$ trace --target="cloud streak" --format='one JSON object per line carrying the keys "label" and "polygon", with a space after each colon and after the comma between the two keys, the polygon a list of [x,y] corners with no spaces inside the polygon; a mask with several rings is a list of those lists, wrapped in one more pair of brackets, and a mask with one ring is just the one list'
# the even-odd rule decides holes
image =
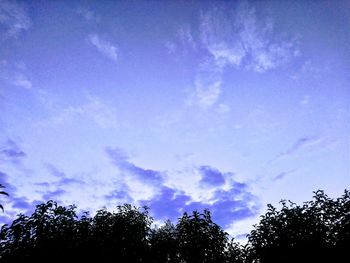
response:
{"label": "cloud streak", "polygon": [[196,94],[198,100],[198,104],[203,108],[207,108],[215,104],[219,97],[221,93],[221,84],[222,84],[221,80],[217,80],[210,83],[205,83],[208,85],[205,85],[205,84],[201,78],[197,78],[195,82]]}
{"label": "cloud streak", "polygon": [[[186,172],[186,185],[191,184],[191,188],[172,184],[169,180],[171,175],[175,177],[178,175],[153,170],[145,169],[130,162],[129,158],[122,149],[107,147],[105,150],[107,155],[113,163],[121,172],[124,180],[120,180],[123,185],[126,177],[131,178],[135,181],[141,182],[144,187],[151,184],[153,193],[146,198],[135,197],[127,182],[125,190],[121,189],[112,192],[105,196],[108,201],[113,200],[134,200],[141,205],[150,206],[152,215],[158,220],[170,219],[175,220],[184,212],[190,212],[196,210],[210,209],[213,213],[214,218],[224,227],[228,227],[232,222],[237,221],[253,216],[257,214],[260,206],[257,197],[250,192],[247,185],[234,180],[234,173],[223,173],[219,170],[213,167],[206,165],[195,167],[192,174]],[[201,195],[203,188],[206,193],[205,197]]]}
{"label": "cloud streak", "polygon": [[280,180],[284,178],[285,178],[285,177],[295,173],[298,170],[296,169],[292,169],[294,170],[285,171],[278,174],[271,180],[275,181]]}
{"label": "cloud streak", "polygon": [[100,16],[99,16],[93,11],[87,8],[79,7],[77,10],[77,14],[84,18],[86,21],[90,21],[98,23],[100,20]]}
{"label": "cloud streak", "polygon": [[305,149],[311,148],[318,145],[322,144],[325,141],[321,138],[315,137],[302,137],[298,139],[297,139],[295,143],[290,147],[286,150],[280,153],[274,158],[272,160],[271,159],[269,163],[271,163],[278,160],[292,155],[296,153]]}
{"label": "cloud streak", "polygon": [[113,44],[108,41],[103,39],[98,35],[95,33],[93,33],[88,36],[88,42],[92,45],[102,54],[106,57],[110,59],[115,62],[117,61],[118,57],[118,50],[117,46]]}
{"label": "cloud streak", "polygon": [[21,74],[17,74],[13,80],[12,83],[14,85],[23,88],[27,90],[30,90],[32,87],[32,83],[25,75]]}
{"label": "cloud streak", "polygon": [[109,103],[106,102],[100,98],[95,96],[87,96],[86,101],[80,105],[74,105],[63,108],[59,105],[52,105],[44,98],[44,103],[48,104],[51,110],[53,110],[52,116],[49,120],[38,123],[38,126],[48,126],[65,125],[65,124],[80,120],[84,120],[91,121],[99,127],[103,129],[112,128],[114,129],[119,127],[119,121],[117,117],[117,111],[115,107]]}
{"label": "cloud streak", "polygon": [[5,190],[9,195],[10,193],[10,198],[15,191],[16,191],[16,187],[12,185],[9,181],[9,178],[7,174],[1,171],[0,172],[0,184],[6,187],[6,190]]}
{"label": "cloud streak", "polygon": [[224,184],[225,183],[225,179],[223,174],[218,170],[209,166],[202,166],[198,169],[202,177],[200,183],[204,185],[213,186],[220,186]]}
{"label": "cloud streak", "polygon": [[0,160],[13,162],[14,163],[18,163],[24,159],[27,156],[25,152],[20,148],[16,142],[10,139],[8,139],[0,149]]}
{"label": "cloud streak", "polygon": [[81,185],[85,184],[85,182],[81,180],[74,178],[69,177],[62,171],[58,169],[58,168],[51,164],[46,164],[45,166],[46,168],[49,172],[51,174],[59,180],[57,181],[50,183],[59,187],[68,186],[66,185],[75,184]]}
{"label": "cloud streak", "polygon": [[203,109],[207,109],[215,105],[219,98],[221,94],[222,90],[222,68],[214,63],[212,59],[209,60],[202,63],[201,64],[195,78],[194,85],[195,89],[193,94],[189,101],[189,105],[196,105]]}
{"label": "cloud streak", "polygon": [[185,212],[191,212],[195,210],[200,210],[208,209],[212,212],[214,220],[222,226],[226,228],[234,222],[254,216],[258,213],[260,205],[255,196],[249,192],[245,184],[237,183],[232,185],[230,189],[226,190],[217,190],[211,200],[207,201],[194,201],[191,196],[178,189],[165,186],[162,187],[158,195],[151,199],[141,201],[141,204],[150,207],[150,211],[154,216],[155,218],[164,220],[166,219],[175,220]]}
{"label": "cloud streak", "polygon": [[278,67],[286,63],[293,57],[299,55],[298,43],[296,39],[282,40],[274,31],[274,25],[272,19],[266,19],[264,22],[258,19],[255,9],[246,5],[242,4],[233,15],[229,12],[218,9],[202,14],[201,19],[201,39],[203,45],[214,58],[216,63],[222,67],[226,65],[233,65],[257,72],[264,72]]}
{"label": "cloud streak", "polygon": [[24,4],[20,4],[15,1],[0,0],[0,25],[2,25],[0,31],[4,38],[14,38],[18,36],[22,31],[28,30],[31,24],[31,21],[28,15]]}
{"label": "cloud streak", "polygon": [[62,189],[58,189],[53,191],[48,191],[42,196],[43,200],[47,201],[48,200],[56,200],[62,196],[62,195],[66,194],[66,191]]}
{"label": "cloud streak", "polygon": [[148,183],[152,185],[158,185],[162,183],[163,181],[163,176],[161,172],[149,169],[145,169],[136,165],[129,161],[129,159],[125,152],[119,148],[114,148],[106,147],[105,151],[107,155],[116,166],[123,172],[129,175],[135,176],[137,179],[143,182]]}
{"label": "cloud streak", "polygon": [[[264,20],[258,18],[255,9],[247,4],[240,4],[234,11],[218,8],[213,9],[207,12],[201,13],[199,31],[199,38],[195,39],[189,29],[181,31],[182,33],[179,37],[180,43],[186,43],[187,50],[192,49],[196,49],[197,53],[202,55],[202,59],[194,83],[194,98],[197,105],[204,109],[214,106],[219,99],[222,92],[222,87],[224,83],[223,76],[223,71],[229,66],[239,70],[245,70],[260,73],[275,69],[287,63],[294,57],[298,56],[300,52],[298,48],[299,44],[296,38],[283,39],[278,35],[274,29],[274,24],[272,20],[268,18]],[[209,81],[207,76],[211,76]]]}

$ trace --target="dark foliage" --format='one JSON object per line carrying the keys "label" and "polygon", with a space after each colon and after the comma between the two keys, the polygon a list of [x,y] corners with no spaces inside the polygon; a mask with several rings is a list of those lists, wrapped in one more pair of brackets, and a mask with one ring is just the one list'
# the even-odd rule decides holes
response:
{"label": "dark foliage", "polygon": [[259,262],[263,263],[282,262],[347,262],[348,257],[346,249],[350,248],[350,192],[346,190],[342,196],[334,200],[330,198],[322,191],[315,192],[314,200],[306,202],[300,206],[290,201],[281,201],[282,209],[278,210],[271,205],[268,205],[268,211],[262,218],[260,222],[250,234],[248,246],[249,251],[248,255],[249,259],[248,262]]}
{"label": "dark foliage", "polygon": [[327,197],[321,190],[315,193],[314,199],[299,206],[289,201],[281,201],[283,207],[279,210],[268,204],[268,211],[261,219],[249,236],[249,243],[243,247],[228,238],[228,234],[212,221],[210,213],[207,209],[202,213],[195,211],[190,215],[186,213],[181,217],[175,225],[168,221],[161,227],[151,228],[152,220],[146,207],[141,209],[128,205],[118,206],[116,212],[110,212],[104,209],[97,212],[94,217],[90,217],[88,213],[84,213],[78,218],[75,206],[63,207],[52,201],[37,206],[35,212],[30,216],[21,215],[9,225],[2,226],[0,234],[0,262],[46,262],[55,261],[82,262],[86,261],[105,262],[197,263],[247,263],[258,262],[262,263],[287,262],[346,262],[345,251],[350,245],[350,191],[345,191],[344,195],[335,200]]}
{"label": "dark foliage", "polygon": [[[0,190],[0,195],[4,195],[8,196],[8,193],[4,191],[2,191]],[[4,210],[2,204],[0,204],[0,209],[3,211]],[[5,188],[6,187],[1,184],[0,185],[0,189]]]}

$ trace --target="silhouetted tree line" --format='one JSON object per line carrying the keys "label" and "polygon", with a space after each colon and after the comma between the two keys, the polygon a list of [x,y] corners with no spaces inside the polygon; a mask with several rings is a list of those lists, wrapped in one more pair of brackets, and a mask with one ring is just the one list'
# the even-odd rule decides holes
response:
{"label": "silhouetted tree line", "polygon": [[313,200],[298,205],[289,201],[280,201],[283,207],[279,210],[269,204],[265,215],[261,216],[261,220],[254,228],[248,236],[248,243],[242,246],[229,237],[220,226],[213,222],[209,211],[186,213],[174,224],[168,220],[162,227],[151,227],[152,219],[147,208],[137,208],[128,204],[122,206],[118,206],[116,212],[110,212],[104,209],[98,211],[95,216],[90,217],[88,213],[84,213],[78,217],[75,206],[62,207],[53,201],[38,205],[34,213],[30,216],[21,214],[9,225],[2,226],[0,234],[0,262],[49,262],[54,261],[82,262],[86,261],[103,262],[146,262],[163,263],[167,262],[182,263],[249,263],[258,262],[263,263],[280,262],[349,262],[348,252],[350,248],[350,192],[346,190],[342,196],[336,199],[331,199],[322,191],[316,191]]}

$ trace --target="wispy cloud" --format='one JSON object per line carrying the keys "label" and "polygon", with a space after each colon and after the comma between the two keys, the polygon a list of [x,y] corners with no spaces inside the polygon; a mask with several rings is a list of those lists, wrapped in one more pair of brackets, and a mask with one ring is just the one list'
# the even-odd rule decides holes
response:
{"label": "wispy cloud", "polygon": [[162,183],[163,181],[163,176],[161,172],[149,169],[145,169],[130,162],[128,157],[125,153],[124,151],[119,148],[113,148],[107,147],[106,152],[108,156],[117,167],[123,172],[127,173],[129,175],[134,176],[140,181],[154,185],[158,185]]}
{"label": "wispy cloud", "polygon": [[237,183],[232,185],[232,187],[226,190],[219,190],[214,193],[213,198],[209,202],[205,201],[194,201],[192,197],[184,192],[178,189],[165,186],[162,187],[158,195],[149,200],[140,201],[142,205],[148,205],[151,209],[151,213],[158,219],[167,219],[176,220],[182,213],[197,210],[209,209],[212,213],[214,220],[225,228],[229,226],[233,222],[248,218],[257,214],[260,205],[255,196],[249,192],[247,186],[244,184]]}
{"label": "wispy cloud", "polygon": [[199,78],[195,80],[196,96],[198,105],[202,107],[203,108],[207,108],[215,104],[219,97],[221,92],[221,84],[222,84],[221,80],[217,80],[210,83],[203,83],[202,79]]}
{"label": "wispy cloud", "polygon": [[10,196],[6,196],[6,203],[3,198],[5,211],[0,217],[0,224],[11,223],[17,214],[22,213],[27,213],[32,211],[37,204],[41,202],[35,199],[30,200],[26,197],[19,193],[22,187],[18,188],[18,182],[15,187],[10,181],[14,180],[12,172],[11,177],[7,174],[1,171],[0,172],[0,183],[6,187],[5,190]]}
{"label": "wispy cloud", "polygon": [[82,7],[78,7],[80,8],[77,8],[77,14],[84,18],[86,21],[90,21],[98,23],[100,20],[100,16],[96,14],[93,10],[86,8]]}
{"label": "wispy cloud", "polygon": [[223,67],[227,64],[230,64],[238,66],[240,65],[246,52],[243,47],[241,43],[235,39],[234,34],[233,22],[230,17],[229,19],[223,10],[215,9],[208,12],[201,14],[200,33],[201,38],[200,40],[203,48],[207,50],[214,59],[215,63],[221,67]]}
{"label": "wispy cloud", "polygon": [[315,64],[317,63],[310,61],[312,60],[307,60],[303,62],[303,63],[295,73],[290,76],[293,80],[298,81],[305,79],[320,79],[320,77],[324,74],[328,74],[329,70],[328,66],[321,64]]}
{"label": "wispy cloud", "polygon": [[183,192],[169,187],[163,186],[159,192],[156,196],[149,200],[142,200],[140,204],[150,207],[152,214],[159,220],[164,220],[169,219],[173,220],[178,218],[182,213],[186,211],[186,203],[190,201],[191,197]]}
{"label": "wispy cloud", "polygon": [[0,160],[9,161],[16,163],[20,162],[21,160],[27,156],[26,154],[19,146],[16,142],[10,139],[9,139],[1,146],[0,151]]}
{"label": "wispy cloud", "polygon": [[[182,213],[186,211],[190,212],[197,209],[201,210],[208,207],[213,213],[214,217],[222,223],[225,227],[232,223],[232,221],[239,220],[256,215],[259,206],[257,198],[250,191],[246,184],[238,182],[234,179],[234,173],[224,173],[213,167],[206,165],[193,168],[193,173],[184,172],[185,180],[183,186],[180,181],[182,176],[180,172],[175,173],[163,172],[155,170],[145,169],[132,163],[129,158],[122,149],[107,147],[105,150],[107,155],[122,174],[123,179],[118,181],[127,185],[123,188],[128,190],[119,189],[108,194],[107,199],[122,200],[133,200],[141,205],[146,205],[151,208],[151,212],[158,220],[167,218],[174,219],[178,218]],[[131,177],[133,183],[140,182],[143,188],[152,187],[151,193],[142,198],[135,190],[133,185],[128,182]]]}
{"label": "wispy cloud", "polygon": [[118,57],[118,50],[117,46],[113,44],[108,41],[101,38],[95,33],[88,35],[88,39],[89,43],[96,47],[99,52],[108,58],[114,61],[117,61]]}
{"label": "wispy cloud", "polygon": [[14,78],[12,82],[13,85],[29,90],[32,88],[32,84],[30,80],[23,74],[17,74]]}
{"label": "wispy cloud", "polygon": [[304,148],[316,145],[323,141],[321,140],[323,139],[316,137],[304,137],[300,138],[288,149],[280,154],[280,157],[283,156],[292,154]]}
{"label": "wispy cloud", "polygon": [[202,176],[200,183],[205,185],[214,186],[219,186],[224,184],[225,183],[225,179],[223,174],[218,170],[209,166],[201,166],[200,168],[199,166],[199,171]]}
{"label": "wispy cloud", "polygon": [[14,192],[15,194],[16,188],[16,187],[9,182],[9,178],[8,174],[4,173],[5,172],[0,171],[0,184],[6,187],[6,191],[11,194],[9,195],[12,196]]}
{"label": "wispy cloud", "polygon": [[[247,4],[239,4],[237,8],[233,11],[217,7],[200,15],[199,32],[197,38],[193,37],[194,34],[188,28],[179,35],[180,43],[186,43],[186,45],[182,45],[184,50],[196,50],[198,55],[202,57],[194,83],[194,91],[191,97],[197,100],[196,104],[206,109],[214,106],[219,99],[224,82],[223,76],[223,72],[229,65],[231,70],[245,70],[260,73],[275,69],[287,63],[294,57],[300,55],[298,38],[282,38],[276,31],[274,27],[274,22],[268,16],[265,20],[258,18],[255,8]],[[216,76],[208,82],[207,74]]]}
{"label": "wispy cloud", "polygon": [[124,185],[124,190],[114,190],[104,196],[106,200],[111,202],[126,203],[132,203],[133,201],[132,197],[129,195],[128,190],[129,190],[127,186]]}
{"label": "wispy cloud", "polygon": [[220,114],[225,114],[229,112],[230,112],[231,108],[230,110],[230,106],[226,105],[228,104],[220,103],[218,106],[216,111]]}
{"label": "wispy cloud", "polygon": [[190,27],[186,25],[184,25],[179,28],[176,33],[176,39],[171,41],[165,41],[164,44],[165,48],[168,49],[169,54],[172,54],[178,51],[184,55],[190,53],[188,52],[193,51],[197,49],[197,45],[198,45],[196,40],[192,34],[192,31]]}
{"label": "wispy cloud", "polygon": [[176,52],[177,46],[174,42],[170,41],[165,41],[164,44],[165,48],[167,49],[169,54],[172,54]]}
{"label": "wispy cloud", "polygon": [[201,35],[203,45],[215,59],[217,64],[223,66],[228,65],[232,65],[257,72],[264,72],[275,68],[286,63],[293,57],[299,55],[298,43],[297,39],[290,39],[284,40],[275,33],[273,21],[268,18],[264,21],[258,19],[255,9],[247,5],[242,4],[233,15],[229,12],[218,9],[202,14],[201,21]]}
{"label": "wispy cloud", "polygon": [[[27,76],[30,75],[30,71],[27,68],[26,64],[23,62],[10,62],[6,60],[2,60],[4,61],[0,61],[0,69],[1,73],[0,77],[0,81],[4,81],[7,84],[12,86],[19,87],[26,90],[31,90],[33,85],[29,77]],[[1,29],[1,23],[0,25],[0,31]],[[1,32],[0,34],[0,40],[1,38]]]}
{"label": "wispy cloud", "polygon": [[315,147],[319,146],[327,142],[323,138],[317,137],[313,137],[310,136],[306,137],[302,137],[296,140],[294,144],[284,151],[279,153],[277,156],[268,162],[270,163],[286,157],[290,156],[299,152],[305,149],[311,149]]}
{"label": "wispy cloud", "polygon": [[60,105],[56,105],[51,102],[49,94],[44,94],[43,100],[43,104],[47,104],[50,110],[53,111],[52,116],[49,120],[38,123],[39,126],[56,125],[64,125],[68,123],[72,123],[78,119],[83,120],[91,121],[99,127],[103,129],[112,128],[117,128],[121,125],[117,117],[117,111],[114,106],[98,97],[89,95],[86,98],[86,102],[80,105],[69,106],[62,109]]}
{"label": "wispy cloud", "polygon": [[[50,184],[60,187],[66,186],[72,184],[79,184],[80,186],[84,184],[85,184],[85,182],[79,179],[68,177],[64,172],[60,170],[55,166],[51,164],[48,163],[44,165],[49,172],[49,173],[58,179],[58,181],[55,181]],[[45,184],[40,184],[43,185]]]}
{"label": "wispy cloud", "polygon": [[43,200],[47,201],[48,200],[58,200],[62,195],[66,194],[66,191],[62,189],[58,189],[53,191],[48,191],[42,196]]}
{"label": "wispy cloud", "polygon": [[2,25],[0,28],[1,35],[5,38],[17,37],[21,32],[26,30],[31,26],[31,21],[28,15],[24,4],[14,1],[0,0],[0,25]]}
{"label": "wispy cloud", "polygon": [[186,49],[191,48],[189,49],[193,49],[197,48],[197,44],[192,34],[191,28],[188,26],[181,26],[177,32],[177,36],[179,39],[182,46]]}
{"label": "wispy cloud", "polygon": [[12,207],[15,208],[21,209],[23,211],[28,210],[32,208],[32,203],[28,201],[28,199],[24,197],[20,198],[16,197],[15,198],[11,198]]}
{"label": "wispy cloud", "polygon": [[288,176],[295,173],[297,170],[298,169],[294,169],[290,170],[281,172],[274,177],[273,178],[272,180],[275,181],[280,180],[286,177],[287,176]]}
{"label": "wispy cloud", "polygon": [[[147,200],[154,197],[158,192],[160,187],[164,184],[164,180],[166,175],[165,172],[144,168],[139,165],[134,164],[125,153],[121,148],[115,148],[108,147],[104,150],[107,156],[115,167],[115,171],[116,173],[115,177],[117,181],[119,186],[124,186],[121,188],[117,186],[116,192],[112,192],[110,196],[106,196],[106,201],[111,201],[111,198],[116,196],[123,197],[122,200],[130,198],[137,203],[141,200]],[[128,196],[124,195],[121,191],[125,190],[127,189]]]}
{"label": "wispy cloud", "polygon": [[222,68],[212,63],[212,61],[206,61],[201,64],[196,76],[194,83],[195,90],[188,101],[190,105],[196,105],[203,109],[207,109],[213,106],[218,100],[222,91]]}

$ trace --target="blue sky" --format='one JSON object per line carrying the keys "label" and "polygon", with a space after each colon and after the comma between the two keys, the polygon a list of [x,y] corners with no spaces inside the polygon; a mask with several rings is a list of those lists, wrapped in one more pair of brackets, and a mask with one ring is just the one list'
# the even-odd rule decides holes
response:
{"label": "blue sky", "polygon": [[76,203],[79,209],[93,211],[106,206],[109,210],[124,202],[149,206],[157,223],[168,218],[175,220],[185,211],[208,208],[213,212],[214,219],[232,235],[240,237],[251,230],[268,203],[277,204],[280,199],[290,199],[296,202],[311,200],[313,190],[324,189],[331,197],[338,197],[350,184],[350,123],[350,15],[349,1],[69,1],[0,1],[0,183],[5,185],[10,197],[0,197],[6,211],[0,215],[0,223],[9,222],[19,212],[29,213],[36,204],[53,198],[66,205]]}

